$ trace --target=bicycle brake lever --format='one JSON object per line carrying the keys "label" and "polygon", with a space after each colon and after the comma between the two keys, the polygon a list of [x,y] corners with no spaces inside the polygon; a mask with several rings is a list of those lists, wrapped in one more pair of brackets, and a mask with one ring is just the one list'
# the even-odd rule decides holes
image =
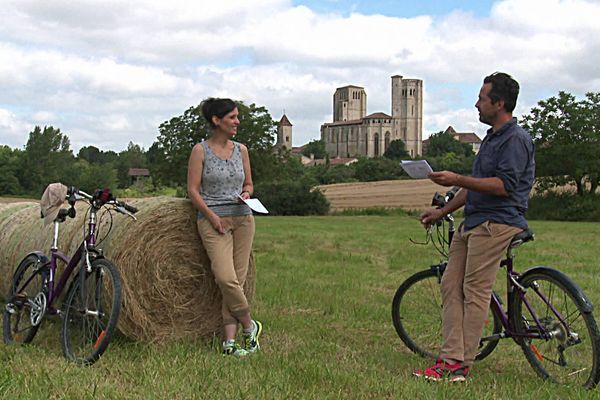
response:
{"label": "bicycle brake lever", "polygon": [[115,209],[120,213],[124,214],[132,218],[132,219],[137,221],[137,217],[120,205],[115,205]]}

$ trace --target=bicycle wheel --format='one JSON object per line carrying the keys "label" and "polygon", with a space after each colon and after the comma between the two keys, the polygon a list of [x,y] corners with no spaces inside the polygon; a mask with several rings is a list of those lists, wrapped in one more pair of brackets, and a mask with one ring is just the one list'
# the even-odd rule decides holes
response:
{"label": "bicycle wheel", "polygon": [[47,268],[43,267],[38,257],[30,255],[20,263],[13,277],[12,285],[8,294],[3,317],[3,339],[6,344],[25,344],[32,341],[38,330],[45,314],[47,303]]}
{"label": "bicycle wheel", "polygon": [[[395,329],[402,342],[413,352],[423,357],[434,358],[439,356],[442,344],[442,304],[440,288],[441,275],[438,270],[433,268],[416,273],[408,278],[397,290],[392,303],[392,318]],[[500,319],[490,310],[483,332],[484,337],[501,332],[502,327]],[[498,344],[498,339],[481,341],[476,360],[481,360],[489,355]]]}
{"label": "bicycle wheel", "polygon": [[105,259],[97,259],[92,262],[92,268],[91,272],[80,271],[86,274],[82,294],[81,275],[74,278],[63,306],[63,318],[61,334],[61,343],[64,355],[71,360],[81,364],[92,364],[104,353],[115,331],[121,307],[121,280],[119,272],[111,262]]}
{"label": "bicycle wheel", "polygon": [[539,320],[540,324],[549,334],[547,338],[516,338],[530,364],[539,376],[563,384],[575,384],[590,388],[594,387],[600,379],[599,363],[600,359],[599,348],[600,334],[591,310],[587,308],[581,290],[566,275],[554,270],[539,270],[532,273],[526,273],[519,282],[527,291],[523,298],[518,291],[513,296],[511,317],[517,333],[540,334],[540,329],[533,315]]}

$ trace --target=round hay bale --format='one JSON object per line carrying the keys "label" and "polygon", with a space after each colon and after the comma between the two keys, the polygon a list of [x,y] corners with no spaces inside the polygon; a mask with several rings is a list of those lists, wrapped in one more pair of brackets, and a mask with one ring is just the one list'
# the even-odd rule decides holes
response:
{"label": "round hay bale", "polygon": [[[197,232],[195,211],[189,200],[163,197],[141,199],[127,201],[139,209],[137,222],[114,212],[112,232],[97,246],[104,250],[105,256],[117,265],[123,279],[123,304],[117,328],[125,335],[133,339],[148,342],[159,342],[171,339],[209,337],[220,333],[222,323],[221,314],[221,296],[210,268],[210,263]],[[7,293],[14,269],[23,257],[32,250],[42,250],[48,254],[52,239],[52,225],[44,226],[39,214],[39,204],[29,203],[0,204],[0,288],[3,294]],[[61,224],[59,248],[69,254],[73,253],[83,238],[86,209],[83,204],[78,204],[76,218]],[[251,255],[247,280],[244,289],[250,303],[254,295],[256,268]],[[111,219],[105,214],[100,213],[98,223],[101,240]]]}

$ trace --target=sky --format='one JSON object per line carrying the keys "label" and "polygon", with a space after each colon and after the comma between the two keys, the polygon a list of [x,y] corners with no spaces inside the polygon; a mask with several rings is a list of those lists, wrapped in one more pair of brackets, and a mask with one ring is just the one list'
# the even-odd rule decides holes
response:
{"label": "sky", "polygon": [[363,86],[367,94],[367,111],[391,114],[391,75],[424,80],[423,139],[452,125],[458,132],[474,132],[483,137],[487,127],[479,122],[474,105],[484,76],[496,71],[508,72],[522,85],[515,116],[521,117],[539,102],[565,90],[582,99],[586,92],[600,92],[600,0],[412,0],[219,0],[77,0],[3,0],[0,17],[0,144],[23,149],[34,126],[53,126],[69,137],[75,154],[82,146],[95,146],[102,150],[122,151],[132,142],[148,150],[159,134],[159,125],[209,97],[228,97],[266,107],[276,122],[285,114],[293,125],[293,146],[299,146],[320,138],[320,125],[332,121],[332,98],[336,88],[348,85]]}

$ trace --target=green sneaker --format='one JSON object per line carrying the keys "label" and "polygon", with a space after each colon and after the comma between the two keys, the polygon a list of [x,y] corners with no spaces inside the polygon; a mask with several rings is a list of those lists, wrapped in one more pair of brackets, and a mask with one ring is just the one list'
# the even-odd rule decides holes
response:
{"label": "green sneaker", "polygon": [[225,356],[234,356],[241,357],[245,356],[249,354],[246,350],[240,347],[235,341],[236,340],[228,340],[223,342],[223,347],[222,354]]}
{"label": "green sneaker", "polygon": [[259,338],[262,332],[262,325],[260,321],[253,320],[254,328],[252,332],[248,334],[244,333],[243,336],[243,348],[249,353],[254,353],[258,351],[260,347],[259,342]]}

